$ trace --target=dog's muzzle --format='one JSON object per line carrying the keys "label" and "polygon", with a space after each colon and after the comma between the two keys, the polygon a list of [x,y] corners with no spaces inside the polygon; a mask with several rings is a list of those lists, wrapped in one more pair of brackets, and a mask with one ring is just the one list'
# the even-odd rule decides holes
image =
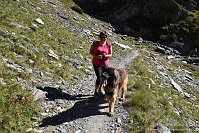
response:
{"label": "dog's muzzle", "polygon": [[102,87],[106,87],[107,85],[107,79],[111,77],[109,73],[105,72],[103,72],[102,75],[102,79],[101,83]]}

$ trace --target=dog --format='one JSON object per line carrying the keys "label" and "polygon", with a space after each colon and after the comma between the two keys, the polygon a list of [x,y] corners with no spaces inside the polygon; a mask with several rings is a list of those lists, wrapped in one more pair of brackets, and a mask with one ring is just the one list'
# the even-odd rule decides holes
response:
{"label": "dog", "polygon": [[127,91],[128,76],[126,71],[124,67],[123,67],[119,69],[111,67],[107,67],[102,73],[102,82],[103,82],[102,86],[103,86],[107,101],[109,104],[109,116],[113,116],[114,114],[114,108],[117,97],[120,91],[121,91],[121,96],[120,100],[123,101],[125,100],[125,94]]}

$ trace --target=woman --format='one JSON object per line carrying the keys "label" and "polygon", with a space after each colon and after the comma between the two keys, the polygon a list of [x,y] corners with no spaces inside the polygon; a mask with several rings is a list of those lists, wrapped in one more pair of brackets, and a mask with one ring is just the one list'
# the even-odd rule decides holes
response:
{"label": "woman", "polygon": [[103,95],[103,94],[101,90],[101,75],[104,69],[108,66],[109,62],[109,58],[112,57],[112,47],[110,42],[107,42],[107,36],[106,32],[100,32],[100,36],[99,34],[100,40],[94,41],[91,46],[90,50],[90,54],[93,56],[92,61],[92,62],[97,79],[96,78],[95,89],[94,97],[96,97],[98,95]]}

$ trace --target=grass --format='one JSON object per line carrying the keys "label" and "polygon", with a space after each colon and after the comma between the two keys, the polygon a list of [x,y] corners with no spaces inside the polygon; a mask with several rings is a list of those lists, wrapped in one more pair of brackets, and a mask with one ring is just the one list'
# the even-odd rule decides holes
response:
{"label": "grass", "polygon": [[[129,91],[134,89],[133,93],[129,97],[129,102],[125,105],[130,115],[130,120],[127,126],[129,132],[136,133],[152,132],[157,125],[158,122],[166,126],[172,130],[172,132],[179,132],[179,129],[183,133],[188,129],[193,133],[196,127],[187,126],[187,121],[196,122],[199,117],[199,111],[197,110],[198,106],[198,100],[190,100],[186,99],[179,94],[171,88],[167,86],[163,85],[162,81],[154,76],[150,71],[154,71],[154,67],[147,65],[148,61],[149,61],[146,57],[145,53],[141,52],[142,54],[135,59],[131,66],[129,71],[130,77],[128,86]],[[190,89],[192,94],[198,98],[199,94]],[[178,110],[180,113],[175,112],[174,110]]]}
{"label": "grass", "polygon": [[23,89],[18,85],[15,83],[11,83],[10,85],[4,86],[0,86],[0,107],[1,105],[0,112],[0,132],[5,133],[9,133],[13,132],[17,133],[24,132],[29,128],[31,128],[33,125],[31,121],[31,117],[36,116],[38,112],[38,107],[36,103],[37,102],[32,102],[34,101],[32,95],[28,92]]}
{"label": "grass", "polygon": [[[57,61],[50,58],[46,56],[49,52],[49,50],[53,50],[59,57],[66,55],[70,58],[76,58],[84,63],[83,59],[76,56],[74,49],[78,50],[79,54],[87,55],[87,51],[82,50],[78,49],[80,45],[82,47],[87,47],[89,50],[89,46],[85,44],[83,40],[74,35],[72,31],[68,28],[61,25],[47,16],[43,14],[38,13],[33,10],[31,5],[23,2],[14,2],[8,3],[10,2],[3,1],[2,5],[6,6],[1,8],[1,10],[5,10],[0,16],[3,21],[0,22],[0,26],[2,27],[4,35],[6,34],[4,38],[1,42],[1,47],[0,51],[4,57],[12,59],[15,62],[22,66],[30,66],[29,59],[33,60],[35,62],[31,66],[36,68],[41,71],[48,71],[49,67],[53,68],[56,72],[56,66],[54,67],[49,64],[50,60],[54,61],[56,65],[56,63],[60,63],[67,68],[69,67],[67,62],[62,58]],[[45,24],[41,25],[37,24],[34,20],[41,17]],[[20,55],[27,58],[22,62],[20,59],[16,58],[16,55]],[[25,15],[17,13],[24,11],[24,8],[31,10],[29,12],[25,11],[28,15]],[[36,24],[38,28],[32,29],[33,23]],[[13,10],[17,10],[18,12],[14,12],[11,14],[7,13]],[[20,24],[22,28],[18,28]],[[37,3],[32,1],[35,5]],[[42,6],[39,3],[38,6]],[[17,8],[22,7],[23,4],[23,8]],[[44,6],[43,8],[48,8]],[[28,28],[23,28],[25,27],[30,27]]]}
{"label": "grass", "polygon": [[67,7],[71,7],[74,3],[73,4],[73,0],[58,0]]}
{"label": "grass", "polygon": [[[65,27],[56,20],[51,19],[47,14],[51,9],[45,4],[40,3],[40,0],[30,0],[29,2],[23,1],[10,1],[2,0],[0,8],[0,47],[0,55],[16,65],[15,68],[8,67],[6,61],[0,58],[0,76],[5,84],[5,86],[0,85],[0,132],[4,133],[9,132],[21,133],[34,126],[31,120],[31,117],[37,115],[39,111],[35,102],[33,102],[33,97],[30,92],[27,91],[17,84],[16,85],[17,79],[30,80],[35,76],[23,68],[27,68],[41,72],[48,76],[56,82],[64,79],[69,82],[74,82],[77,78],[85,75],[84,71],[70,67],[74,65],[69,59],[77,59],[82,67],[86,66],[90,62],[86,62],[82,57],[86,57],[89,53],[83,49],[89,49],[90,46],[85,43],[85,41],[74,34],[69,27]],[[60,58],[58,60],[48,56],[50,49]],[[34,21],[38,18],[42,19],[45,25],[40,25]],[[35,81],[34,85],[40,86],[40,84]],[[69,61],[62,57],[67,56]],[[34,8],[33,4],[39,8]],[[21,70],[18,69],[19,66]]]}

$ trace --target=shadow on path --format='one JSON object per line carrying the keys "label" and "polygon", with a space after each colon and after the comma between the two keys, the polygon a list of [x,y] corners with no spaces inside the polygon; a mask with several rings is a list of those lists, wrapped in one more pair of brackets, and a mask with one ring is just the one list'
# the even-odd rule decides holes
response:
{"label": "shadow on path", "polygon": [[61,99],[70,100],[76,100],[87,99],[84,97],[89,96],[91,95],[81,95],[83,94],[75,95],[74,96],[66,93],[61,90],[62,89],[51,87],[46,87],[42,88],[37,88],[43,91],[47,92],[46,96],[48,99],[49,100]]}
{"label": "shadow on path", "polygon": [[50,100],[60,99],[73,100],[77,100],[77,102],[75,102],[74,106],[56,115],[44,118],[39,126],[42,127],[48,126],[50,125],[54,126],[59,125],[63,123],[72,121],[79,118],[83,118],[91,116],[100,115],[107,115],[107,113],[105,112],[100,112],[99,109],[106,108],[109,106],[100,106],[100,104],[106,103],[105,97],[99,97],[97,100],[92,97],[85,97],[90,95],[81,95],[73,96],[69,94],[65,93],[58,89],[50,87],[45,87],[41,90],[49,92],[48,93],[47,96]]}

